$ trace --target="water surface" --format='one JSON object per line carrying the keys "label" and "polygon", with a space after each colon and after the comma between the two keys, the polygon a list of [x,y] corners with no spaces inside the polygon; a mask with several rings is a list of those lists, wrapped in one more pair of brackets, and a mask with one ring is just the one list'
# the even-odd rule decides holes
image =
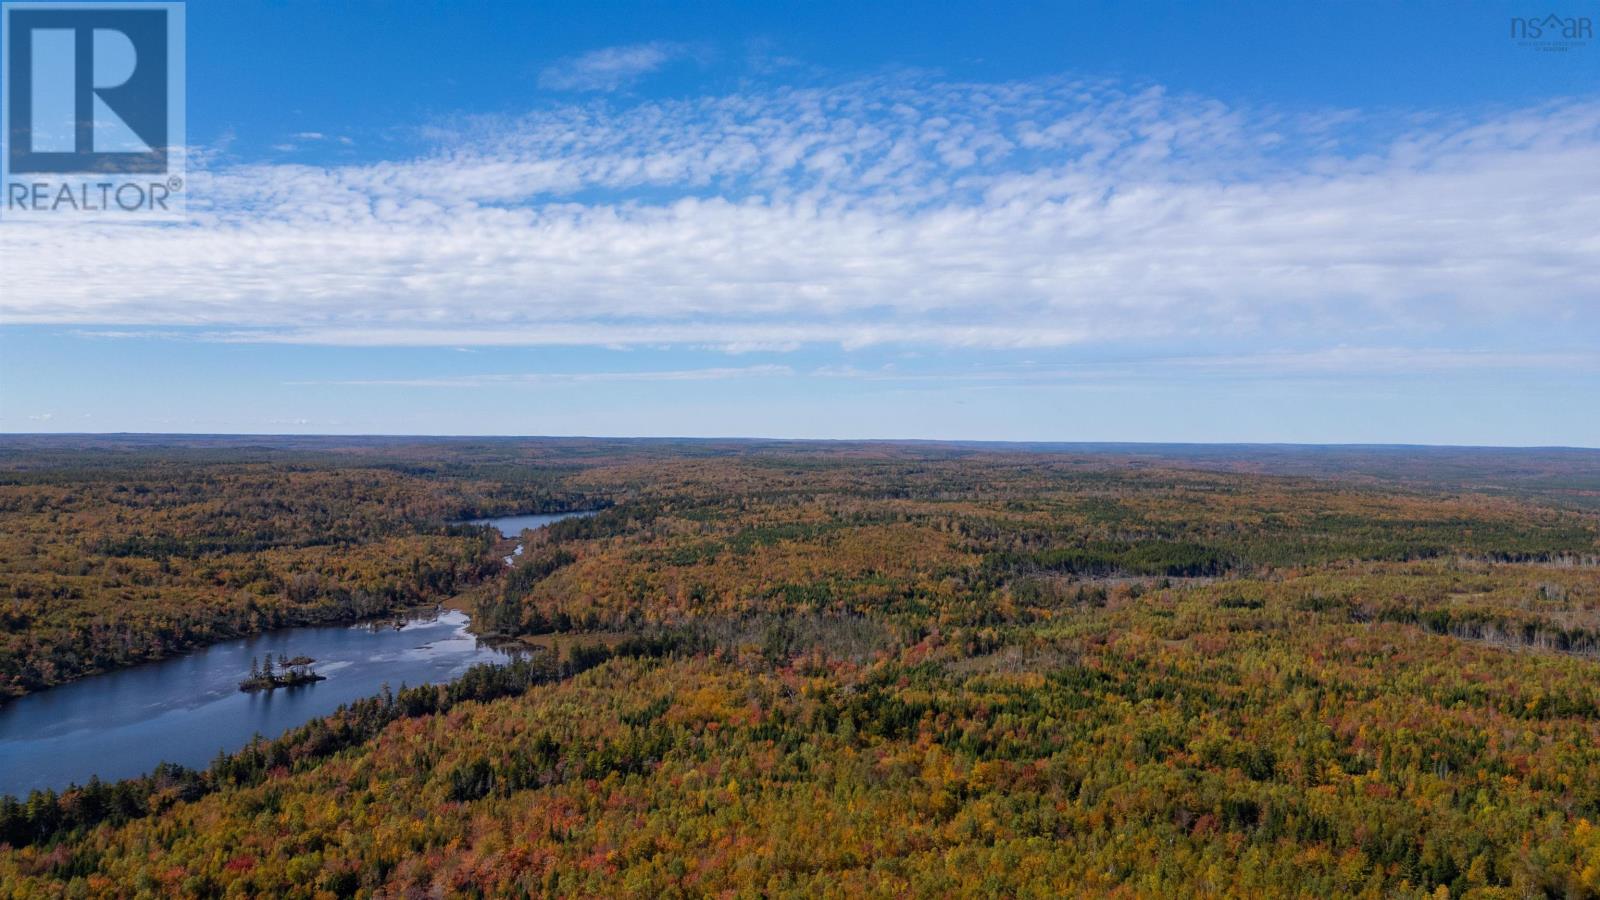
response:
{"label": "water surface", "polygon": [[[62,789],[72,782],[85,783],[92,774],[109,781],[144,774],[163,761],[204,768],[220,751],[236,751],[258,734],[269,737],[334,711],[339,705],[380,693],[385,682],[392,687],[453,680],[473,664],[507,661],[508,655],[484,644],[467,631],[468,617],[457,610],[392,624],[320,626],[285,629],[204,647],[186,655],[83,679],[15,700],[0,708],[0,794],[21,795],[34,788]],[[270,654],[307,655],[316,660],[312,668],[328,679],[313,684],[253,693],[239,692],[237,683],[248,674],[253,660]]]}
{"label": "water surface", "polygon": [[[106,781],[142,775],[163,761],[204,768],[220,751],[237,751],[258,734],[272,738],[351,701],[381,693],[382,687],[446,682],[476,663],[504,663],[510,656],[477,640],[467,629],[469,618],[458,610],[418,615],[398,623],[316,626],[285,629],[203,647],[186,655],[81,679],[0,705],[0,794],[22,795],[33,789],[62,789],[96,775]],[[328,678],[312,684],[255,693],[239,692],[237,683],[248,675],[253,661],[269,654],[313,657],[313,669]],[[496,526],[508,537],[566,518],[568,514],[507,517],[474,521]]]}
{"label": "water surface", "polygon": [[[567,518],[580,517],[593,515],[595,511],[580,511],[574,512],[551,514],[530,514],[467,520],[453,524],[492,525],[499,530],[503,538],[511,538],[520,536],[524,530],[536,529]],[[514,566],[517,557],[523,555],[525,545],[518,543],[511,554],[502,558],[506,566]]]}
{"label": "water surface", "polygon": [[495,526],[505,538],[518,537],[525,529],[536,529],[564,519],[594,515],[594,510],[552,514],[532,514],[468,520],[456,524],[489,525]]}

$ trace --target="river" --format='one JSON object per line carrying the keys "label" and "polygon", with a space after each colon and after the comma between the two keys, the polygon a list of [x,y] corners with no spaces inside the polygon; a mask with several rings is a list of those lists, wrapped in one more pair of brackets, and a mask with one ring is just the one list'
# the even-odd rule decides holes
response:
{"label": "river", "polygon": [[[33,789],[62,789],[96,775],[107,781],[142,775],[163,761],[204,768],[219,752],[241,749],[257,734],[271,738],[354,700],[380,693],[383,687],[450,681],[474,664],[506,662],[510,656],[477,640],[468,630],[467,614],[448,609],[395,622],[290,628],[211,645],[181,656],[82,679],[24,697],[0,707],[0,794],[23,795]],[[324,681],[266,692],[243,693],[237,683],[249,673],[253,660],[267,655],[310,656]],[[509,516],[476,522],[496,525],[507,538],[567,516]]]}

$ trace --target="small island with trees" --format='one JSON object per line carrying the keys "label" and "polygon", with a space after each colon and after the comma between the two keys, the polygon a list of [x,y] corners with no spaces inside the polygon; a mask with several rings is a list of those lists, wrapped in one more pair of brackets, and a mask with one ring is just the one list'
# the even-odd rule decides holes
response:
{"label": "small island with trees", "polygon": [[250,692],[302,685],[324,680],[326,676],[315,673],[309,667],[315,660],[303,655],[291,658],[286,655],[280,655],[275,659],[272,654],[268,654],[264,666],[257,659],[253,659],[250,676],[238,684],[241,691]]}

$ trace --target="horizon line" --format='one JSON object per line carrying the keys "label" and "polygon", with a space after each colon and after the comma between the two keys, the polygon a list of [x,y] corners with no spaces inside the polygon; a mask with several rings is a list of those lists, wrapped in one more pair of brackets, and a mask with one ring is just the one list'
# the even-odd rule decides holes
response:
{"label": "horizon line", "polygon": [[1245,447],[1268,448],[1381,449],[1530,450],[1600,452],[1600,447],[1562,444],[1476,444],[1397,442],[1319,442],[1228,440],[1153,441],[1143,440],[1107,440],[944,438],[898,437],[777,437],[754,435],[635,435],[468,433],[437,434],[392,432],[341,433],[108,431],[102,432],[22,432],[0,431],[0,441],[12,438],[136,438],[335,439],[496,440],[556,441],[569,440],[605,441],[822,443],[843,444],[906,444],[1092,447]]}

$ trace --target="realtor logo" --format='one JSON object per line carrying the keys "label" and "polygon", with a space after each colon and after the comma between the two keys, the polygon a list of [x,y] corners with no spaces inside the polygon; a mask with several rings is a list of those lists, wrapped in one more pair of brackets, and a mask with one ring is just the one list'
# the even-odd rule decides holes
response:
{"label": "realtor logo", "polygon": [[1567,52],[1585,47],[1588,42],[1594,38],[1594,21],[1588,16],[1574,16],[1564,17],[1552,13],[1544,16],[1514,17],[1510,18],[1510,36],[1522,47],[1543,52]]}
{"label": "realtor logo", "polygon": [[0,4],[0,70],[4,75],[1,171],[5,193],[0,220],[45,215],[156,217],[183,211],[184,6],[176,2],[101,3],[7,2]]}

